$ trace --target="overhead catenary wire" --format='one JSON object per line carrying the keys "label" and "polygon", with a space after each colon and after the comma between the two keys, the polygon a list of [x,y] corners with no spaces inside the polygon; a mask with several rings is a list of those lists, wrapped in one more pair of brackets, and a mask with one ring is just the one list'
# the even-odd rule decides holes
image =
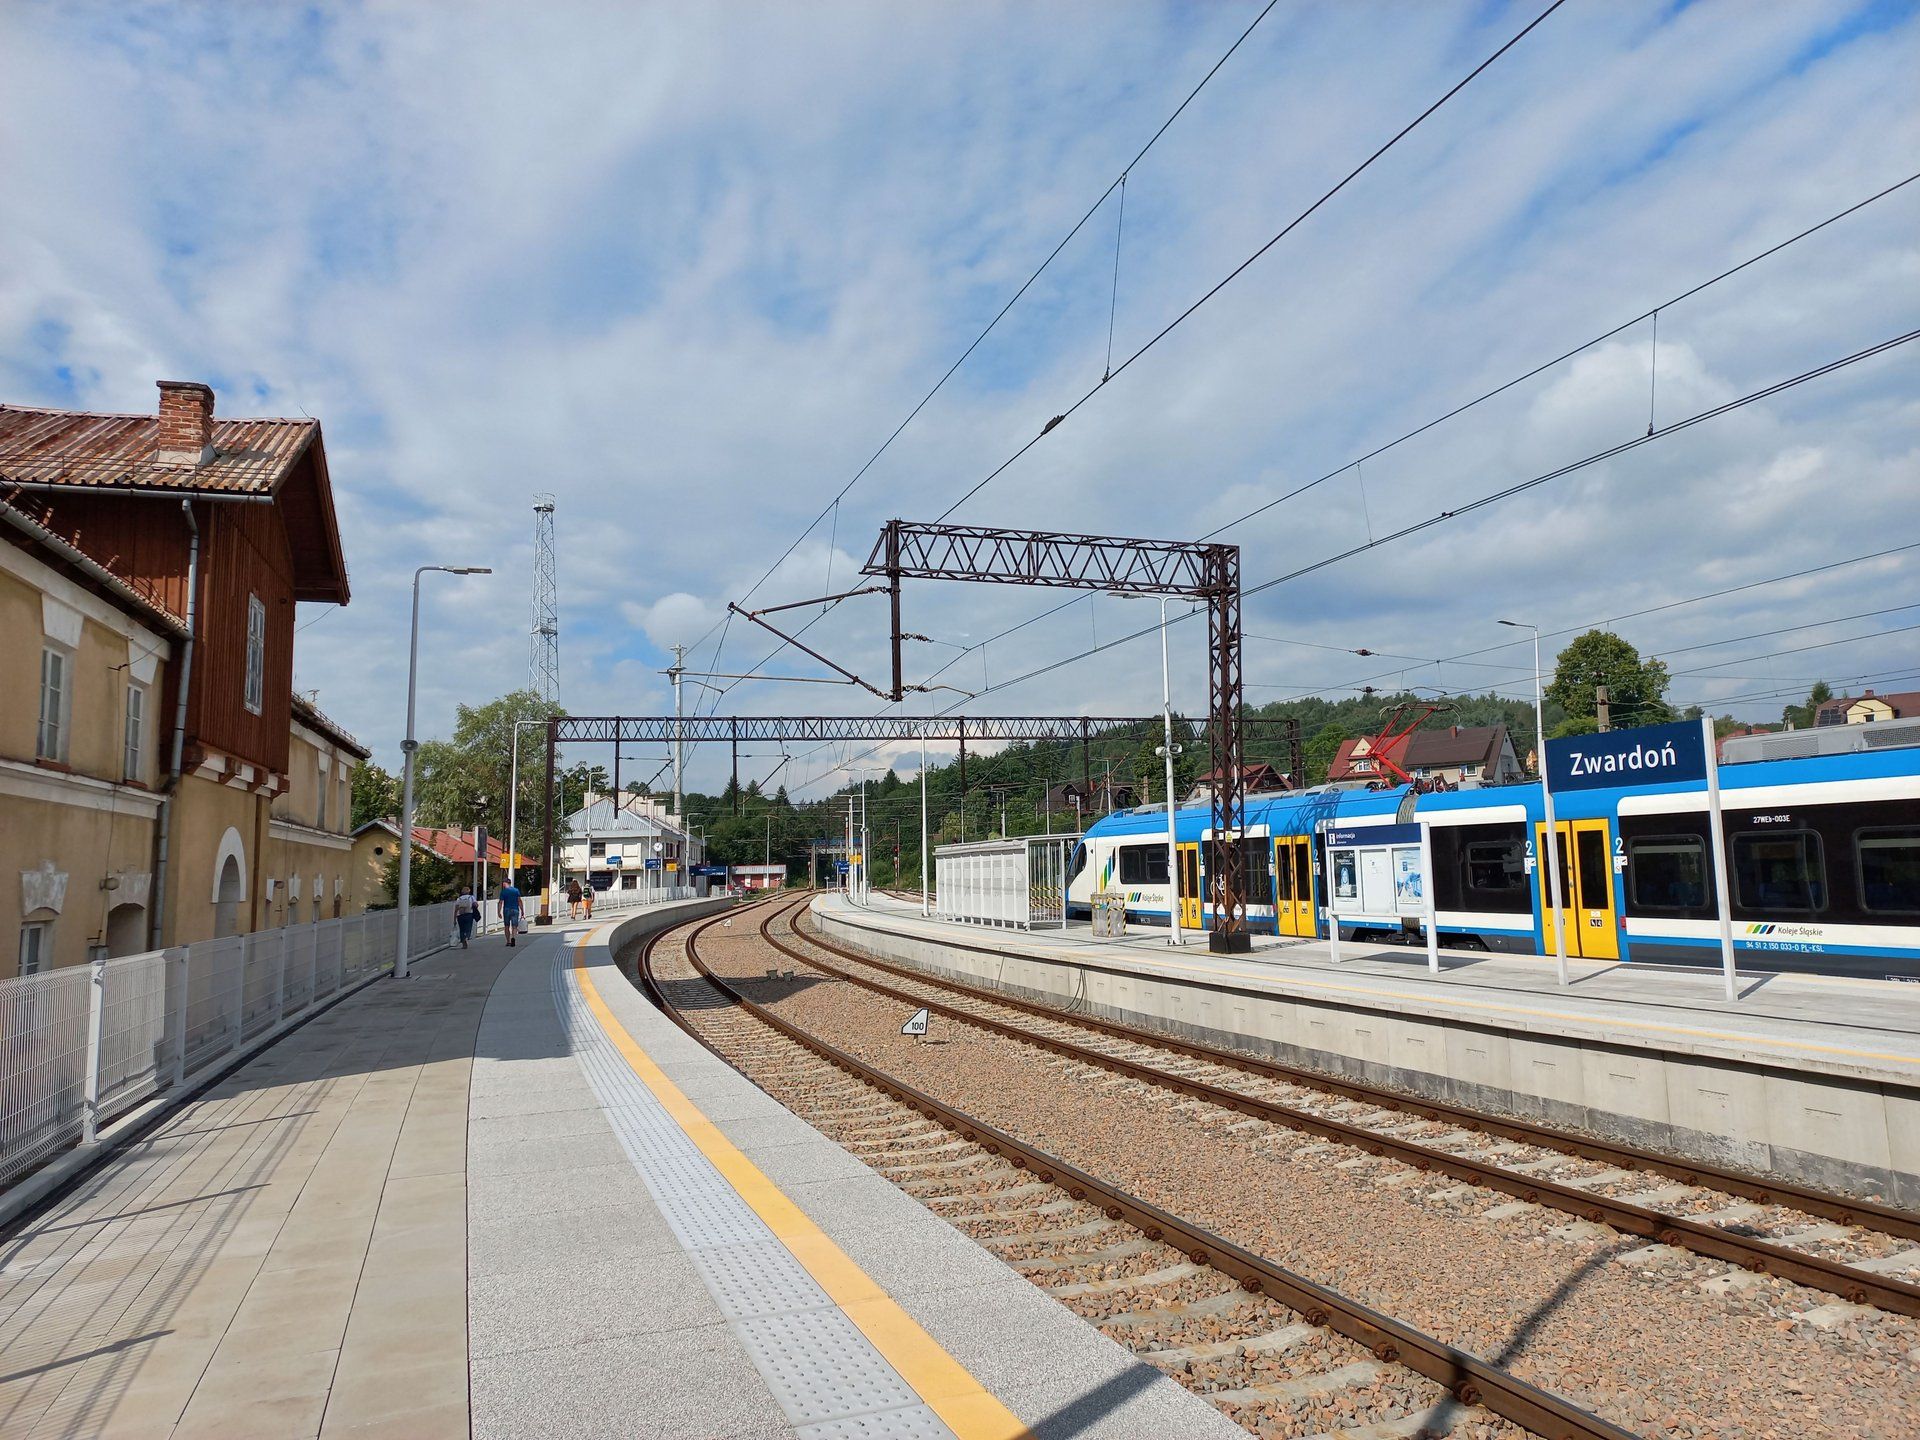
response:
{"label": "overhead catenary wire", "polygon": [[[1258,594],[1451,521],[1661,439],[1677,434],[1920,339],[1920,330],[1909,331],[1661,427],[1649,436],[1638,436],[1403,527],[1366,544],[1358,545],[1285,573],[1244,591],[1245,595]],[[981,692],[980,696],[1000,691],[1158,632],[1157,623],[1126,634],[1092,648],[1005,679]],[[1170,624],[1189,618],[1195,611],[1169,619]]]}
{"label": "overhead catenary wire", "polygon": [[[1012,309],[1117,190],[1123,193],[1126,175],[1140,163],[1278,4],[1278,0],[1269,0],[1224,53],[1219,57],[1096,199],[941,376],[824,508],[738,600],[743,606],[840,501],[860,482],[863,478],[989,336]],[[718,624],[717,620],[694,644],[702,644]],[[1115,293],[1117,298],[1117,251],[1116,247]]]}
{"label": "overhead catenary wire", "polygon": [[1126,358],[1108,377],[1077,399],[1043,429],[937,516],[942,522],[981,491],[1048,434],[1053,433],[1115,377],[1128,369],[1275,247],[1280,242],[1481,75],[1567,2],[1555,0],[1547,7],[1321,195]]}
{"label": "overhead catenary wire", "polygon": [[[1780,240],[1540,363],[1351,459],[1203,534],[1201,540],[1210,540],[1277,507],[1500,396],[1656,315],[1704,292],[1920,181],[1920,172],[1915,172]],[[1054,604],[979,643],[1005,638],[1090,598],[1079,593]],[[927,678],[935,678],[960,657],[955,657]]]}
{"label": "overhead catenary wire", "polygon": [[[1124,372],[1153,349],[1165,338],[1230,285],[1243,273],[1273,249],[1277,244],[1347,187],[1350,183],[1396,146],[1405,138],[1432,116],[1517,45],[1528,35],[1565,4],[1567,0],[1553,0],[1550,4],[1523,27],[1448,89],[1405,125],[1311,203],[1225,276],[1180,312],[1141,346],[1125,358],[1118,367],[1110,367],[1099,382],[1055,417],[1036,435],[970,489],[951,504],[936,518],[944,522],[959,508],[976,495],[1032,448],[1044,436],[1051,433],[1073,415],[1114,378]],[[1272,0],[1255,21],[1256,26],[1272,6]],[[1075,227],[1076,231],[1093,214],[1091,209]],[[1114,183],[1119,186],[1123,181],[1127,171],[1123,170],[1121,178]],[[790,554],[800,541],[796,540],[786,553]],[[852,481],[840,493],[843,494],[852,486]],[[1156,133],[1155,140],[1166,129],[1163,125],[1161,132]],[[777,568],[779,561],[767,572],[772,574],[772,568]],[[1168,124],[1179,114],[1177,110],[1174,117],[1170,117]],[[1141,154],[1154,143],[1150,141],[1148,147],[1144,147]],[[1139,157],[1126,168],[1130,170]],[[755,590],[764,580],[764,575],[761,582],[756,582]],[[1182,109],[1189,102],[1183,102]],[[799,633],[805,633],[805,626]],[[1112,193],[1111,186],[1107,193]],[[1251,33],[1251,27],[1246,33]],[[817,525],[817,518],[813,523]]]}

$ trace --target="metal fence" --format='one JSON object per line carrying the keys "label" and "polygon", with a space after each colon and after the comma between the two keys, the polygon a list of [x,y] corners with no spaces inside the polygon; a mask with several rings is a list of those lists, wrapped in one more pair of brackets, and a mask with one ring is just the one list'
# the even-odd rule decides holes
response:
{"label": "metal fence", "polygon": [[[0,981],[0,1190],[75,1143],[90,1143],[100,1127],[140,1102],[234,1055],[348,987],[392,968],[399,913],[389,910],[222,939]],[[446,947],[453,927],[451,903],[416,908],[410,934],[411,959]]]}

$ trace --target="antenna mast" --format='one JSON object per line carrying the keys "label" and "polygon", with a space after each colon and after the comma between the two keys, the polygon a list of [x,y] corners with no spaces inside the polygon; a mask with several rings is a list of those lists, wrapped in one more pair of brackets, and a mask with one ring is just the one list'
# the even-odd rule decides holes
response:
{"label": "antenna mast", "polygon": [[555,500],[553,494],[540,494],[535,496],[534,511],[536,517],[534,582],[530,639],[528,688],[550,706],[557,704],[559,691],[559,632],[554,527]]}

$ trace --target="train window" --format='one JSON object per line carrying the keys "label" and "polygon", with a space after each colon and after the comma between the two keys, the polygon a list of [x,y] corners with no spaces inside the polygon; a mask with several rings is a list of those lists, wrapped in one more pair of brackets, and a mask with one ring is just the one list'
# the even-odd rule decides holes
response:
{"label": "train window", "polygon": [[1766,913],[1823,911],[1826,907],[1825,871],[1819,836],[1814,831],[1802,830],[1776,833],[1744,833],[1731,837],[1731,861],[1738,903],[1746,909]]}
{"label": "train window", "polygon": [[1603,910],[1609,908],[1608,865],[1606,838],[1602,832],[1594,829],[1578,829],[1574,836],[1578,859],[1579,907],[1586,910]]}
{"label": "train window", "polygon": [[1245,883],[1244,902],[1249,905],[1267,906],[1274,903],[1271,844],[1265,838],[1243,844]]}
{"label": "train window", "polygon": [[1705,843],[1698,835],[1661,835],[1630,839],[1626,845],[1632,898],[1636,907],[1655,910],[1692,910],[1707,906]]}
{"label": "train window", "polygon": [[1277,901],[1290,901],[1294,899],[1294,872],[1291,856],[1292,843],[1289,839],[1283,838],[1278,841],[1278,848],[1274,865],[1274,876]]}
{"label": "train window", "polygon": [[1167,856],[1165,847],[1161,845],[1136,845],[1121,847],[1118,852],[1121,884],[1166,884],[1168,879]]}
{"label": "train window", "polygon": [[1311,869],[1311,845],[1303,840],[1294,846],[1294,898],[1301,902],[1310,902],[1313,897],[1313,885]]}
{"label": "train window", "polygon": [[1071,885],[1085,869],[1089,858],[1088,849],[1084,843],[1075,844],[1070,860],[1066,884]]}
{"label": "train window", "polygon": [[1862,905],[1870,913],[1920,914],[1920,826],[1855,831],[1855,843]]}
{"label": "train window", "polygon": [[1466,891],[1472,896],[1487,898],[1508,896],[1526,891],[1523,840],[1515,839],[1471,841],[1464,846],[1463,859]]}

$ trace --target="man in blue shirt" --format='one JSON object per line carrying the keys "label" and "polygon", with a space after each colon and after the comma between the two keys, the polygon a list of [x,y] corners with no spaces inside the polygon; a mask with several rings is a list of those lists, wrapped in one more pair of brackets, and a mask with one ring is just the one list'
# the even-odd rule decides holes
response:
{"label": "man in blue shirt", "polygon": [[522,896],[509,874],[498,893],[498,900],[507,944],[510,948],[516,945],[522,917]]}

